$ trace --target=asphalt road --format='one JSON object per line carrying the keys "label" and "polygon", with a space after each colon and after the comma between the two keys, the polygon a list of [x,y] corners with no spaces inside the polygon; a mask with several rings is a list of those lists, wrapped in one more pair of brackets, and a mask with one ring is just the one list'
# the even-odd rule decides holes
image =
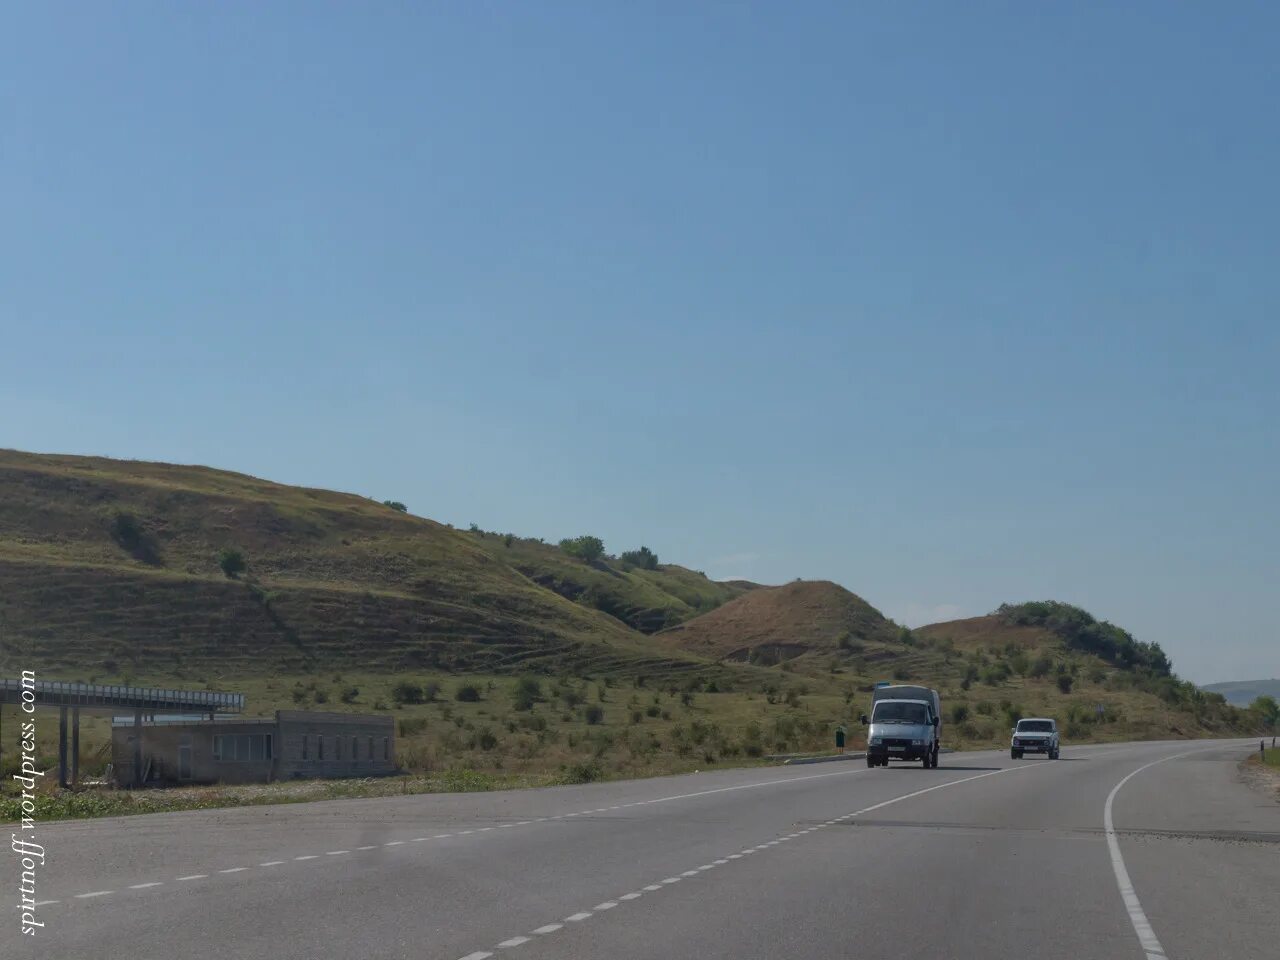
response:
{"label": "asphalt road", "polygon": [[[736,959],[792,957],[1139,960],[1280,957],[1280,804],[1242,783],[1236,766],[1248,747],[1235,743],[1178,742],[1069,747],[1058,762],[993,753],[950,754],[936,771],[915,764],[870,770],[860,761],[502,793],[420,796],[158,815],[37,826],[49,860],[38,876],[38,937],[22,937],[17,911],[9,910],[0,935],[0,958],[270,958],[274,960],[405,958],[432,960],[731,957]],[[16,904],[20,867],[11,854],[0,880]]]}

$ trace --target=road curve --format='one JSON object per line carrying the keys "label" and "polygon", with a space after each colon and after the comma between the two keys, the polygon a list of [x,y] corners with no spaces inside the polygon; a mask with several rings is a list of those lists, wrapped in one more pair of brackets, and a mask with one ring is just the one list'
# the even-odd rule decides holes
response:
{"label": "road curve", "polygon": [[1180,742],[1064,747],[1062,760],[1011,760],[1006,752],[951,754],[936,771],[915,765],[870,770],[860,763],[728,771],[628,782],[484,794],[418,796],[147,816],[37,826],[49,860],[38,876],[38,937],[23,937],[14,918],[0,936],[0,956],[156,959],[197,956],[315,960],[367,957],[427,960],[730,957],[978,958],[1140,960],[1275,958],[1280,931],[1280,805],[1239,781],[1244,743]]}

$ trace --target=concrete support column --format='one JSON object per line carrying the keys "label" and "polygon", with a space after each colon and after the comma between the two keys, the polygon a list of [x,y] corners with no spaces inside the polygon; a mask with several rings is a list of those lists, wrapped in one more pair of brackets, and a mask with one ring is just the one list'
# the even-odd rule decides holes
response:
{"label": "concrete support column", "polygon": [[72,710],[71,766],[71,786],[77,785],[78,781],[80,747],[79,743],[80,733],[80,708],[75,706]]}
{"label": "concrete support column", "polygon": [[62,705],[59,709],[59,756],[58,778],[60,787],[68,787],[67,749],[68,715],[67,707]]}
{"label": "concrete support column", "polygon": [[143,770],[142,766],[143,760],[142,735],[143,731],[142,720],[142,709],[138,707],[135,711],[134,722],[133,781],[135,787],[141,787],[143,783]]}

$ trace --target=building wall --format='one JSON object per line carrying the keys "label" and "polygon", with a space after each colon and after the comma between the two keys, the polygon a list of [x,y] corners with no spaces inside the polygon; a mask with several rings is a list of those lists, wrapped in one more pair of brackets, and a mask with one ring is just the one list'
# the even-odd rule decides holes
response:
{"label": "building wall", "polygon": [[386,715],[361,715],[326,712],[278,711],[277,718],[279,736],[276,773],[279,778],[316,777],[330,778],[386,775],[396,771],[394,728],[393,717]]}
{"label": "building wall", "polygon": [[[244,783],[293,778],[337,778],[388,775],[396,770],[393,719],[389,716],[297,711],[278,711],[274,720],[143,726],[144,769],[150,759],[149,782],[176,783]],[[124,786],[133,784],[133,726],[114,727],[112,733],[112,762],[116,782]],[[183,744],[190,746],[190,770],[181,770]],[[248,760],[239,758],[247,743],[252,748]],[[271,739],[247,741],[237,738],[265,736]]]}

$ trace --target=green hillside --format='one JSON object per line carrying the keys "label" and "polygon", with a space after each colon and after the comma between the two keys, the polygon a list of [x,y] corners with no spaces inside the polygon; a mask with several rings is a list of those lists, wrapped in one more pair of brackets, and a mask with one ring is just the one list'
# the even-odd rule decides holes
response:
{"label": "green hillside", "polygon": [[[539,585],[471,535],[357,496],[288,486],[208,468],[2,451],[0,455],[0,670],[36,661],[46,672],[196,675],[268,670],[293,672],[344,666],[388,670],[416,667],[462,670],[600,673],[687,671],[704,666],[691,657],[655,653],[638,633],[610,615]],[[248,568],[232,579],[219,564],[226,551],[238,551]]]}

